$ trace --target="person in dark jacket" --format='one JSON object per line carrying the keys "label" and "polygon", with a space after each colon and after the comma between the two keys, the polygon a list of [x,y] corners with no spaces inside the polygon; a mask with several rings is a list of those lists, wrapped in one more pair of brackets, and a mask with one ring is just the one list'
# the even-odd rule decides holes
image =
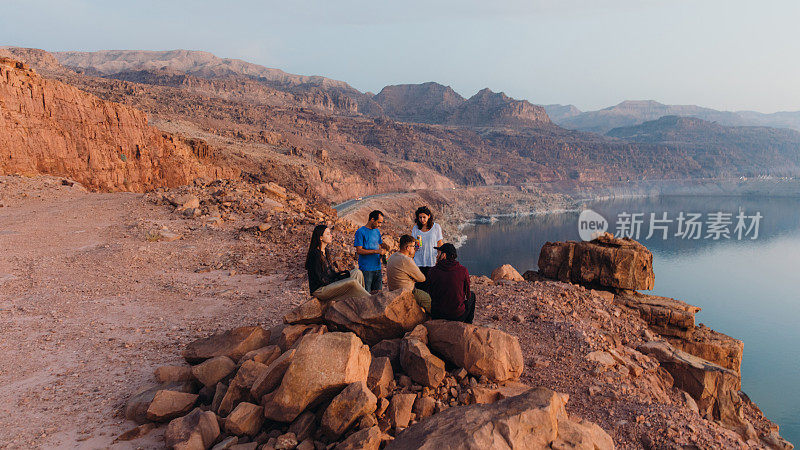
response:
{"label": "person in dark jacket", "polygon": [[430,269],[427,276],[429,293],[431,297],[432,310],[431,315],[433,319],[444,319],[469,323],[473,322],[475,306],[475,294],[471,292],[468,270],[457,261],[457,252],[455,246],[449,242],[435,248],[437,252],[437,264]]}
{"label": "person in dark jacket", "polygon": [[327,247],[332,241],[331,229],[325,224],[315,226],[313,231],[305,265],[308,274],[310,294],[321,301],[327,301],[353,297],[365,297],[370,295],[364,288],[363,274],[358,268],[350,271],[335,271],[328,256]]}

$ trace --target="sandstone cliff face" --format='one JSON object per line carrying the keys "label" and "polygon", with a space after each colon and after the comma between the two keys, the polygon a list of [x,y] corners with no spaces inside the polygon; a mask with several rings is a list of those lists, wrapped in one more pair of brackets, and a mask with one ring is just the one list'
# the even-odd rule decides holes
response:
{"label": "sandstone cliff face", "polygon": [[148,125],[146,116],[143,112],[118,104],[102,100],[78,89],[53,80],[44,79],[21,62],[6,58],[0,58],[0,174],[48,174],[72,178],[92,189],[140,191],[163,186],[175,186],[188,183],[197,177],[219,178],[234,175],[234,171],[210,165],[214,151],[201,141],[189,141],[163,133]]}

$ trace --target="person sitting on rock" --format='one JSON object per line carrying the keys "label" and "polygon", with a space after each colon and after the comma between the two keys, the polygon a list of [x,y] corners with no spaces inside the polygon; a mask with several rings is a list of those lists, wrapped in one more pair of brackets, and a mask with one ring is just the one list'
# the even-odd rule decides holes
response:
{"label": "person sitting on rock", "polygon": [[409,235],[402,235],[399,240],[399,250],[387,259],[387,282],[389,290],[394,290],[398,289],[411,290],[417,302],[426,312],[430,313],[431,309],[431,298],[429,294],[419,289],[415,288],[415,283],[420,282],[424,282],[426,278],[418,267],[413,259],[416,251],[415,244],[415,239]]}
{"label": "person sitting on rock", "polygon": [[328,256],[327,247],[332,241],[331,228],[323,224],[315,227],[313,231],[305,265],[308,274],[310,294],[321,301],[327,301],[353,297],[366,297],[370,295],[364,288],[363,274],[358,268],[350,271],[335,271]]}
{"label": "person sitting on rock", "polygon": [[467,269],[457,261],[457,252],[455,246],[449,242],[435,248],[437,252],[437,264],[428,271],[428,292],[431,298],[431,316],[435,319],[444,319],[469,323],[473,322],[476,298],[474,293],[470,289],[469,273]]}

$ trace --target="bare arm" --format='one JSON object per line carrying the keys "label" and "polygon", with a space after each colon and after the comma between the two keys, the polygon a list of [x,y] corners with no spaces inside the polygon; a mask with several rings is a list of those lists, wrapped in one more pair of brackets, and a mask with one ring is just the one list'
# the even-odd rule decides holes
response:
{"label": "bare arm", "polygon": [[365,249],[361,246],[356,246],[356,253],[360,255],[382,254],[384,254],[385,250],[381,248],[379,249]]}

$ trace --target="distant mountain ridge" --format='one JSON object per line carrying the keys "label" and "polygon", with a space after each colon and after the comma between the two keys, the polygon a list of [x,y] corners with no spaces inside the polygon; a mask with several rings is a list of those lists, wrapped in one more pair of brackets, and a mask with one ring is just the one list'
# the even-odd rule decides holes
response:
{"label": "distant mountain ridge", "polygon": [[667,105],[651,100],[640,100],[634,101],[628,100],[607,108],[595,111],[579,112],[575,115],[575,110],[563,113],[570,105],[546,105],[545,107],[554,123],[565,128],[603,134],[615,128],[636,125],[670,115],[679,116],[695,117],[727,126],[764,126],[800,130],[800,111],[792,112],[780,112],[768,114],[751,111],[723,111],[692,105]]}

